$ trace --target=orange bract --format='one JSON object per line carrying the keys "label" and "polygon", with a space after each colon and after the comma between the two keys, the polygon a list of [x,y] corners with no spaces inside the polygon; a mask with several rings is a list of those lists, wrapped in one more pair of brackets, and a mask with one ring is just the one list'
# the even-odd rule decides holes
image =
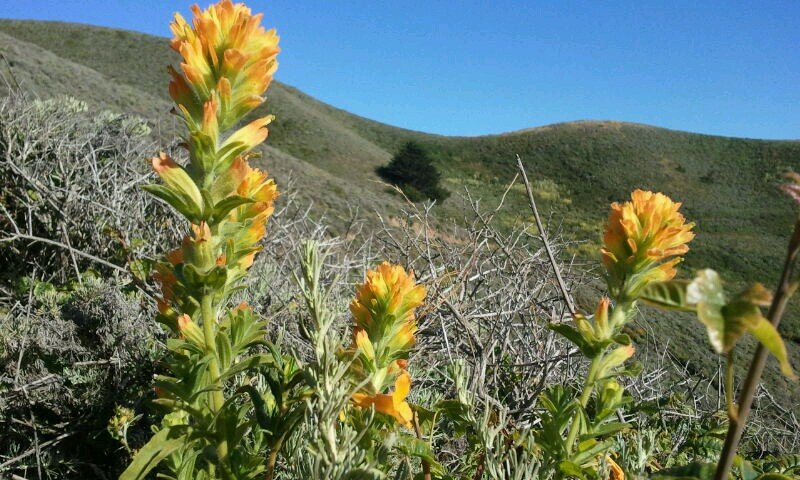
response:
{"label": "orange bract", "polygon": [[609,480],[625,480],[625,476],[624,472],[620,466],[609,456],[606,458],[609,465],[610,470],[609,475]]}
{"label": "orange bract", "polygon": [[[274,30],[266,30],[261,25],[262,14],[255,15],[243,4],[222,0],[204,9],[194,5],[190,22],[177,13],[171,27],[174,36],[170,46],[182,55],[181,69],[171,69],[170,93],[190,132],[185,142],[189,155],[189,162],[184,168],[164,152],[152,160],[153,167],[167,188],[152,188],[153,192],[202,229],[185,238],[180,250],[171,252],[160,276],[164,295],[160,303],[161,311],[167,312],[172,301],[181,302],[174,294],[183,283],[165,270],[178,268],[179,264],[190,265],[198,272],[205,274],[217,267],[227,267],[226,284],[232,284],[241,279],[252,264],[266,230],[267,221],[274,211],[274,201],[278,194],[275,182],[264,173],[248,164],[249,153],[267,138],[271,115],[255,119],[238,129],[234,128],[248,112],[263,102],[262,94],[266,91],[277,68],[278,38]],[[182,305],[191,310],[193,305]]]}
{"label": "orange bract", "polygon": [[[374,406],[378,411],[392,416],[405,426],[409,426],[412,415],[411,408],[405,401],[410,389],[410,377],[406,371],[408,352],[414,344],[417,329],[415,309],[422,304],[426,294],[425,287],[417,284],[412,272],[408,272],[402,267],[384,262],[375,269],[367,272],[365,282],[357,287],[356,297],[349,306],[355,320],[352,353],[356,355],[358,376],[367,375],[370,381],[361,392],[355,394],[352,399],[356,405],[363,408]],[[395,392],[383,394],[393,382]]]}
{"label": "orange bract", "polygon": [[404,371],[396,378],[394,392],[387,394],[378,394],[372,395],[361,393],[357,393],[353,395],[353,402],[358,406],[362,408],[369,408],[374,406],[376,411],[393,417],[401,424],[409,428],[412,426],[413,413],[409,405],[405,400],[410,391],[411,380],[409,374]]}

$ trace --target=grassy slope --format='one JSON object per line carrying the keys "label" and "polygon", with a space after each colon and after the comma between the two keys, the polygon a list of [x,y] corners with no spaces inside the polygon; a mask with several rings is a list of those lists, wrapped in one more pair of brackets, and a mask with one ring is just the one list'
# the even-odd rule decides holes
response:
{"label": "grassy slope", "polygon": [[[267,109],[279,118],[271,127],[267,162],[280,175],[293,171],[298,180],[330,212],[342,212],[346,200],[392,212],[399,203],[378,184],[373,167],[386,162],[401,143],[412,138],[425,144],[434,154],[447,179],[447,188],[456,191],[466,187],[491,204],[514,175],[514,154],[523,157],[545,209],[557,212],[567,233],[597,242],[608,202],[623,199],[632,188],[658,189],[684,202],[686,215],[698,223],[698,237],[686,262],[691,269],[710,265],[728,275],[736,285],[746,278],[774,283],[793,215],[789,204],[774,189],[780,173],[790,168],[799,170],[800,142],[762,141],[699,135],[619,122],[574,122],[500,135],[477,137],[444,137],[400,129],[359,117],[317,101],[293,88],[276,82],[269,92]],[[153,118],[163,118],[168,108],[165,65],[177,60],[164,39],[130,32],[60,23],[0,21],[0,51],[12,59],[14,73],[43,94],[70,93],[108,108],[130,111]],[[717,370],[700,329],[683,319],[666,317],[654,326],[656,332],[669,332],[676,355],[693,361],[708,374]],[[509,198],[512,214],[502,219],[508,223],[528,219],[522,188],[514,188]],[[783,322],[782,333],[800,343],[800,321],[793,314]],[[454,197],[442,206],[441,216],[460,216],[465,204]],[[770,368],[769,384],[780,384],[783,399],[800,394],[796,387],[786,387]],[[795,365],[800,365],[800,351],[792,345]]]}

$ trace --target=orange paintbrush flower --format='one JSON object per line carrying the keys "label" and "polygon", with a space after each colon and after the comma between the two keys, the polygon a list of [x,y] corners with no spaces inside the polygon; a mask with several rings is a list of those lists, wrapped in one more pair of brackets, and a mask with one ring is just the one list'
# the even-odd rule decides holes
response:
{"label": "orange paintbrush flower", "polygon": [[622,204],[612,203],[603,241],[603,262],[608,274],[611,287],[621,291],[612,293],[634,297],[640,288],[650,281],[664,281],[675,277],[675,265],[682,261],[681,256],[689,250],[687,244],[694,238],[693,223],[687,223],[684,217],[679,211],[681,204],[673,201],[665,195],[636,189],[631,195],[631,201]]}
{"label": "orange paintbrush flower", "polygon": [[[230,476],[242,465],[260,465],[260,453],[246,447],[258,434],[248,420],[235,413],[240,406],[230,402],[227,388],[242,366],[254,370],[250,348],[263,341],[266,323],[244,304],[232,310],[226,307],[232,295],[240,289],[266,231],[266,222],[273,212],[277,189],[274,181],[247,163],[253,149],[266,139],[271,116],[262,116],[238,128],[246,115],[264,102],[263,96],[277,68],[278,38],[274,30],[266,31],[261,25],[261,15],[254,15],[245,5],[222,0],[204,10],[194,5],[189,23],[177,13],[171,26],[174,36],[170,45],[183,57],[179,68],[170,68],[169,92],[188,130],[182,145],[188,153],[188,162],[182,165],[164,152],[152,159],[152,167],[163,182],[143,188],[175,209],[192,225],[178,249],[173,249],[155,267],[154,277],[161,286],[157,320],[167,326],[181,341],[169,343],[166,364],[172,374],[160,376],[158,382],[180,388],[163,388],[171,403],[166,407],[174,414],[167,415],[158,435],[175,433],[170,429],[188,426],[209,434],[182,443],[190,463],[174,467],[192,478]],[[144,448],[120,478],[144,478],[157,465]],[[394,410],[402,411],[402,398]]]}
{"label": "orange paintbrush flower", "polygon": [[411,380],[410,375],[406,372],[402,372],[396,379],[393,392],[386,394],[380,393],[372,395],[363,393],[357,393],[353,395],[353,402],[361,408],[370,408],[374,406],[376,411],[394,417],[398,422],[411,429],[411,422],[413,418],[413,413],[406,399],[410,391]]}
{"label": "orange paintbrush flower", "polygon": [[392,361],[409,350],[415,342],[416,324],[415,310],[422,304],[426,294],[425,287],[416,283],[413,272],[407,273],[403,267],[383,262],[374,270],[368,271],[366,281],[357,288],[356,297],[350,305],[350,309],[355,321],[356,328],[364,330],[376,348],[377,356],[384,364]]}
{"label": "orange paintbrush flower", "polygon": [[[375,269],[367,272],[365,282],[357,287],[356,297],[349,306],[355,321],[352,354],[356,355],[353,370],[359,380],[365,376],[369,381],[362,392],[354,394],[353,401],[357,406],[364,408],[375,407],[377,411],[394,417],[403,425],[410,426],[412,411],[405,399],[410,391],[410,377],[406,370],[408,353],[415,342],[415,334],[417,329],[415,311],[422,303],[426,294],[424,286],[416,284],[413,272],[408,272],[402,267],[384,262]],[[394,382],[394,393],[382,393]]]}
{"label": "orange paintbrush flower", "polygon": [[262,14],[253,15],[250,9],[241,3],[234,4],[229,0],[224,0],[203,10],[196,6],[192,7],[193,17],[190,23],[177,13],[171,27],[174,36],[170,46],[182,56],[181,72],[171,70],[170,93],[173,99],[188,112],[198,112],[205,102],[212,98],[214,92],[218,95],[221,109],[219,117],[223,129],[230,126],[243,115],[263,102],[261,96],[270,84],[277,66],[276,57],[280,50],[278,46],[279,38],[274,30],[265,30],[261,24]]}
{"label": "orange paintbrush flower", "polygon": [[415,309],[422,304],[426,293],[425,287],[420,285],[416,284],[413,272],[407,273],[403,267],[384,262],[374,270],[367,271],[366,281],[357,288],[356,299],[350,304],[350,309],[357,324],[369,331],[380,322],[386,321],[390,316],[393,322],[401,323],[415,320]]}

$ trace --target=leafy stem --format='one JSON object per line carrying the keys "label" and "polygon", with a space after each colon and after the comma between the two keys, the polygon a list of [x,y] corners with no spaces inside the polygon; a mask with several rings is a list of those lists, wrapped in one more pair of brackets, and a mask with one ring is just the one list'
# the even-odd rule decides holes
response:
{"label": "leafy stem", "polygon": [[[768,354],[768,349],[760,342],[755,353],[740,393],[738,405],[738,418],[730,418],[728,431],[715,475],[715,480],[727,479],[750,412],[754,395],[761,378]],[[795,262],[800,250],[800,220],[795,225],[793,234],[789,244],[777,290],[769,309],[767,319],[775,328],[779,325],[789,299],[796,289],[796,284],[792,281]]]}
{"label": "leafy stem", "polygon": [[217,321],[217,313],[213,305],[213,294],[209,293],[205,293],[202,298],[201,305],[201,311],[203,327],[203,332],[206,348],[206,353],[209,358],[209,381],[212,383],[213,389],[210,395],[211,404],[214,412],[217,416],[218,433],[217,438],[217,453],[220,463],[224,465],[227,461],[228,457],[228,447],[224,416],[220,412],[225,402],[223,387],[216,349],[216,341],[215,328]]}
{"label": "leafy stem", "polygon": [[[587,406],[593,393],[597,380],[597,375],[601,365],[606,355],[606,351],[604,348],[592,358],[581,395],[578,400],[581,408],[577,409],[574,413],[566,441],[566,449],[568,455],[572,453],[572,450],[580,430],[582,412]],[[613,309],[610,316],[609,325],[610,331],[608,335],[613,336],[618,332],[625,323],[628,316],[628,312],[631,308],[632,304],[628,302],[619,302]]]}
{"label": "leafy stem", "polygon": [[581,408],[575,410],[566,442],[567,454],[571,454],[573,446],[576,440],[580,429],[581,417],[583,409],[587,406],[593,392],[596,379],[596,374],[603,356],[602,352],[592,359],[582,393],[579,399]]}

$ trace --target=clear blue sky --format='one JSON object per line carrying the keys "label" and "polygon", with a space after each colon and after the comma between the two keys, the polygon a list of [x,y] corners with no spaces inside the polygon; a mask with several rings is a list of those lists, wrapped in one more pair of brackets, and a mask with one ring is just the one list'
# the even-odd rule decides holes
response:
{"label": "clear blue sky", "polygon": [[[282,38],[281,66],[277,78],[337,107],[390,124],[436,133],[466,135],[504,132],[557,122],[584,119],[606,119],[631,121],[696,132],[746,137],[800,139],[800,1],[584,1],[482,1],[250,0],[250,6],[265,13],[265,24],[277,27]],[[189,1],[77,0],[1,0],[0,17],[46,19],[104,25],[166,36],[173,11],[188,12]]]}

